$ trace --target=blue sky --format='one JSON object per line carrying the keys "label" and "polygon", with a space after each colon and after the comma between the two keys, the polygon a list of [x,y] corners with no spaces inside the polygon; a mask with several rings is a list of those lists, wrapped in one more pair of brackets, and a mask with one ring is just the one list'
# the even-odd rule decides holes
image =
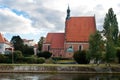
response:
{"label": "blue sky", "polygon": [[114,12],[117,16],[117,19],[120,26],[120,1],[118,0],[16,0],[18,1],[12,0],[0,0],[0,32],[9,40],[11,40],[12,36],[19,35],[20,35],[21,38],[30,39],[34,39],[37,43],[41,36],[47,36],[45,35],[49,32],[64,32],[65,23],[64,25],[66,14],[66,10],[69,4],[71,11],[71,16],[94,16],[95,14],[96,20],[97,29],[101,30],[103,25],[105,15],[108,11],[108,9],[112,7],[114,11]]}

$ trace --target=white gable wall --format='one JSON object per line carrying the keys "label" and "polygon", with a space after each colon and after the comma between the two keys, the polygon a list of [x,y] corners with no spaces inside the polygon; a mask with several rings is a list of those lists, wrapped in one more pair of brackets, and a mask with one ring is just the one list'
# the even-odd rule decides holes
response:
{"label": "white gable wall", "polygon": [[11,46],[7,44],[3,43],[0,43],[0,54],[4,54],[6,48],[11,48]]}

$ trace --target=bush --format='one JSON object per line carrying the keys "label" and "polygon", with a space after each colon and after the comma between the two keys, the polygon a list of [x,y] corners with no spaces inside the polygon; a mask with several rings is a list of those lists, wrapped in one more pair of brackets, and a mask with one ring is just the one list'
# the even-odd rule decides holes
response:
{"label": "bush", "polygon": [[0,54],[0,63],[5,63],[6,61],[5,62],[6,58],[3,54]]}
{"label": "bush", "polygon": [[45,62],[45,59],[43,58],[29,57],[25,57],[22,59],[24,63],[33,64],[41,64]]}
{"label": "bush", "polygon": [[119,64],[120,62],[120,48],[117,48],[116,51],[116,55],[118,59]]}
{"label": "bush", "polygon": [[23,55],[27,57],[33,55],[34,55],[34,51],[33,47],[28,47],[30,46],[25,45],[23,51]]}
{"label": "bush", "polygon": [[17,50],[18,51],[15,51],[13,52],[14,60],[15,61],[17,62],[17,60],[22,58],[23,57],[22,52]]}
{"label": "bush", "polygon": [[40,64],[45,63],[45,58],[37,58],[37,62],[35,63]]}
{"label": "bush", "polygon": [[31,63],[36,63],[37,62],[36,58],[32,57],[25,57],[24,60],[24,62],[31,64],[29,63],[33,64]]}
{"label": "bush", "polygon": [[45,52],[41,52],[36,55],[39,57],[44,57],[46,59],[50,58],[52,54],[52,53],[48,51],[43,51]]}
{"label": "bush", "polygon": [[74,60],[79,64],[85,64],[89,63],[89,60],[87,60],[86,55],[87,52],[85,51],[76,51],[73,56]]}

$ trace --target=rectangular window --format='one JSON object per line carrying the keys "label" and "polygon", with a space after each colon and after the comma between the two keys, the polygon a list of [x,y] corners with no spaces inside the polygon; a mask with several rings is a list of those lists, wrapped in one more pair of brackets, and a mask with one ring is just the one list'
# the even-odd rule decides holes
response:
{"label": "rectangular window", "polygon": [[81,51],[82,49],[82,45],[79,45],[78,50]]}
{"label": "rectangular window", "polygon": [[50,45],[48,45],[48,52],[50,49]]}

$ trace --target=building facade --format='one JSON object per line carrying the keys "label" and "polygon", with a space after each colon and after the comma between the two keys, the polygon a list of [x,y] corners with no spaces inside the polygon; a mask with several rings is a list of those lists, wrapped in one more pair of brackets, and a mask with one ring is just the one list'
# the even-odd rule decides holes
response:
{"label": "building facade", "polygon": [[80,50],[87,50],[89,47],[89,43],[88,43],[90,35],[94,33],[96,31],[96,27],[95,16],[88,16],[74,17],[70,17],[70,10],[68,6],[67,13],[65,24],[65,32],[63,33],[48,33],[45,40],[43,44],[43,51],[49,51],[53,53],[52,57],[53,55],[53,57],[57,57],[72,58],[74,52]]}
{"label": "building facade", "polygon": [[4,54],[6,50],[7,51],[11,51],[12,53],[13,49],[13,48],[9,41],[5,39],[1,33],[0,34],[0,54]]}

